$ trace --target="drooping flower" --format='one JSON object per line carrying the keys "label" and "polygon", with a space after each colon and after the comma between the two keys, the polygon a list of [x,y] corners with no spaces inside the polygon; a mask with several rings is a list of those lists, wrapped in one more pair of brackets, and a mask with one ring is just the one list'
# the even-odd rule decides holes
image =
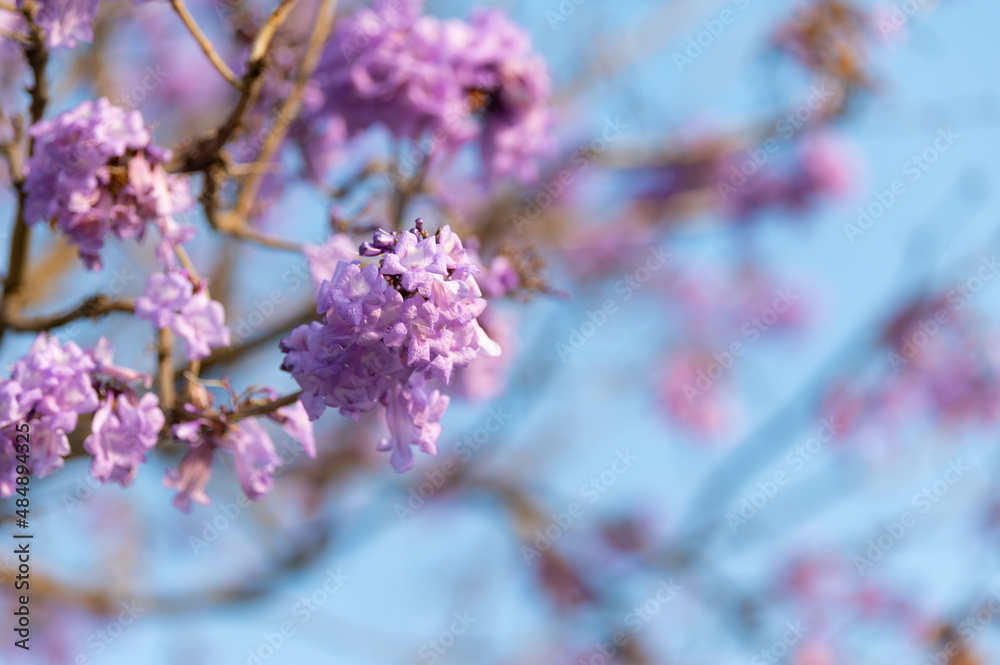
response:
{"label": "drooping flower", "polygon": [[390,463],[399,474],[408,470],[413,466],[413,455],[411,446],[418,446],[422,452],[432,455],[437,455],[436,443],[441,433],[440,421],[449,403],[449,397],[442,395],[439,390],[428,391],[421,374],[415,374],[407,384],[398,384],[391,389],[386,397],[386,418],[390,435],[380,442],[377,449],[381,451],[391,451]]}
{"label": "drooping flower", "polygon": [[433,235],[424,231],[421,219],[414,228],[400,235],[379,231],[361,247],[361,256],[377,260],[362,267],[361,260],[339,262],[331,279],[323,282],[318,298],[318,311],[324,315],[324,322],[299,326],[280,344],[286,355],[282,368],[291,373],[304,391],[300,401],[311,419],[317,419],[327,407],[338,408],[342,415],[359,420],[362,414],[385,405],[391,435],[379,448],[393,451],[392,462],[397,471],[408,469],[412,461],[411,444],[433,455],[447,398],[424,386],[429,378],[449,384],[455,367],[466,367],[480,354],[499,355],[500,349],[476,321],[487,305],[473,275],[478,272],[457,236],[446,226]]}
{"label": "drooping flower", "polygon": [[126,486],[132,482],[138,466],[146,460],[146,453],[155,446],[159,433],[165,422],[165,417],[158,405],[158,397],[152,393],[146,393],[138,400],[134,394],[125,393],[117,396],[109,395],[95,412],[91,427],[93,432],[84,440],[84,449],[93,456],[90,473],[101,482],[117,482]]}
{"label": "drooping flower", "polygon": [[[215,452],[222,451],[232,456],[239,483],[248,498],[258,500],[273,488],[273,475],[283,464],[270,435],[258,418],[234,418],[235,408],[212,408],[213,399],[208,391],[198,387],[192,402],[183,406],[190,419],[173,426],[172,432],[175,438],[187,443],[189,447],[178,468],[168,470],[164,478],[164,486],[178,491],[173,505],[186,512],[190,512],[192,500],[207,506],[211,501],[204,489],[210,479]],[[302,404],[297,402],[268,415],[267,419],[280,423],[287,433],[300,442],[306,455],[315,458],[316,450],[313,430]],[[276,393],[267,388],[263,393],[272,398]]]}
{"label": "drooping flower", "polygon": [[225,316],[224,309],[221,303],[210,299],[206,289],[202,288],[193,295],[173,319],[171,325],[172,330],[186,341],[186,353],[189,360],[204,358],[211,354],[211,349],[230,345],[230,330],[224,325]]}
{"label": "drooping flower", "polygon": [[165,273],[155,273],[148,276],[144,289],[144,295],[136,300],[136,314],[138,318],[151,321],[158,329],[169,329],[186,341],[186,354],[189,361],[204,358],[211,354],[211,349],[229,345],[231,341],[230,329],[225,326],[225,313],[223,305],[209,297],[205,283],[199,283],[196,290],[186,271],[169,271]]}
{"label": "drooping flower", "polygon": [[[178,492],[173,502],[176,507],[185,512],[191,512],[191,500],[208,506],[211,501],[205,490],[210,477],[215,448],[207,444],[203,444],[199,442],[188,449],[181,461],[178,469],[168,469],[163,482],[164,486]],[[176,428],[181,426],[175,426],[175,436],[183,438]]]}
{"label": "drooping flower", "polygon": [[148,223],[157,226],[161,238],[157,254],[159,260],[166,265],[172,265],[173,246],[191,238],[193,227],[179,224],[172,216],[192,206],[186,179],[166,173],[162,165],[170,158],[170,152],[154,145],[139,113],[112,106],[105,97],[94,102],[88,101],[49,120],[37,122],[29,131],[35,142],[35,150],[27,165],[25,217],[29,224],[52,220],[76,247],[86,266],[94,271],[101,268],[100,252],[108,235],[143,240]]}
{"label": "drooping flower", "polygon": [[189,301],[193,294],[193,287],[187,274],[179,271],[169,271],[165,273],[153,273],[147,279],[144,289],[144,296],[136,299],[135,307],[137,318],[151,321],[157,328],[164,329],[169,327],[181,308]]}

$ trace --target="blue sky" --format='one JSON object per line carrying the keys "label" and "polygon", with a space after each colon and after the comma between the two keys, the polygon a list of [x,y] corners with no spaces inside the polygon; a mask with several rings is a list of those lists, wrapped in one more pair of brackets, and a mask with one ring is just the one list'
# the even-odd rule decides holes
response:
{"label": "blue sky", "polygon": [[[769,265],[816,305],[809,335],[785,343],[764,339],[739,367],[751,431],[787,402],[795,401],[814,372],[867,321],[925,278],[944,285],[964,280],[997,248],[998,115],[996,4],[981,0],[955,0],[911,19],[907,41],[875,53],[881,89],[840,127],[865,161],[862,183],[853,198],[802,221],[772,220],[759,235],[759,249]],[[463,611],[476,619],[439,662],[481,662],[482,654],[513,657],[546,642],[552,616],[531,589],[524,562],[497,511],[479,501],[426,506],[401,525],[392,506],[440,462],[424,458],[407,478],[389,472],[345,485],[327,511],[338,520],[337,547],[308,570],[286,580],[272,596],[238,609],[194,611],[167,618],[141,617],[101,654],[84,649],[93,664],[174,663],[241,665],[288,621],[296,630],[266,663],[331,664],[431,663],[426,653]],[[566,282],[571,300],[537,302],[524,309],[522,341],[537,340],[523,362],[558,372],[541,396],[509,395],[498,403],[512,413],[511,421],[481,452],[483,463],[503,465],[533,452],[533,464],[515,467],[555,513],[579,498],[579,488],[626,448],[640,459],[584,515],[582,521],[640,504],[656,515],[665,534],[682,522],[700,480],[729,450],[708,450],[667,424],[649,397],[649,365],[660,353],[671,322],[658,315],[655,300],[643,294],[626,303],[568,363],[553,357],[555,345],[613,290],[610,283],[583,291]],[[619,56],[643,44],[615,38],[663,4],[680,16],[669,24],[672,42],[591,91],[567,120],[584,137],[615,115],[630,123],[623,145],[641,147],[697,122],[732,124],[767,116],[802,88],[793,68],[764,53],[768,29],[793,6],[791,2],[582,2],[564,22],[552,23],[546,12],[559,10],[557,0],[503,5],[530,29],[561,82],[589,63],[602,40]],[[728,575],[751,588],[781,555],[812,541],[859,552],[874,533],[909,509],[912,494],[938,478],[956,457],[971,461],[974,470],[929,513],[877,572],[917,590],[923,606],[950,613],[968,594],[991,589],[997,561],[953,516],[970,513],[994,481],[993,437],[977,433],[951,435],[938,446],[915,445],[940,436],[929,429],[914,435],[914,454],[895,459],[884,473],[858,469],[824,449],[739,537],[722,537],[715,552]],[[254,567],[256,543],[243,533],[244,521],[223,532],[203,557],[183,545],[184,531],[218,516],[218,507],[200,508],[190,518],[162,507],[170,499],[153,464],[128,491],[143,534],[143,557],[119,572],[155,589],[207,584]],[[86,569],[115,578],[76,536],[93,519],[64,511],[58,498],[87,473],[77,463],[35,486],[53,501],[38,530],[35,566],[79,582]],[[745,662],[754,656],[682,590],[681,600],[655,620],[653,642],[694,662]],[[673,240],[682,259],[712,262],[726,256],[739,237],[712,226],[677,233]],[[851,244],[843,228],[896,179],[906,179],[906,192],[872,228]],[[678,72],[673,55],[725,8],[736,18],[691,65]],[[904,171],[906,163],[949,127],[959,138],[916,183]],[[447,419],[442,456],[487,417],[484,409],[455,406]],[[782,427],[773,448],[786,451],[809,437],[818,424],[805,410]],[[317,593],[332,570],[347,580],[302,623],[302,596]],[[851,635],[874,663],[899,652],[883,635]],[[250,271],[263,264],[278,273],[296,261],[253,248],[245,253]],[[325,217],[318,202],[299,197],[296,215],[317,235]],[[656,589],[657,577],[638,573],[626,576],[623,588],[640,600]],[[271,356],[252,371],[253,380],[291,387]],[[237,487],[223,471],[212,492],[219,504],[236,499]],[[781,454],[747,478],[747,486],[770,476],[783,465]],[[3,362],[11,363],[28,341],[7,342]],[[987,288],[976,301],[988,313],[996,301],[995,289]],[[431,3],[432,12],[460,13],[464,3]],[[803,510],[815,497],[834,496],[821,511]],[[108,279],[102,276],[81,281],[81,294]],[[89,532],[94,540],[103,538],[100,525]],[[776,634],[787,617],[775,616]],[[732,489],[734,499],[753,488]],[[1000,655],[1000,644],[981,643]]]}

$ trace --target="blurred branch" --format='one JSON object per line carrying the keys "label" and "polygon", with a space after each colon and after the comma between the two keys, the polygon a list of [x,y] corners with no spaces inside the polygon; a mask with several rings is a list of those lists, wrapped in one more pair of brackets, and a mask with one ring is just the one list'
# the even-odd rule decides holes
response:
{"label": "blurred branch", "polygon": [[247,68],[241,82],[241,93],[236,105],[224,123],[218,128],[209,132],[178,151],[167,167],[167,171],[184,173],[200,171],[221,161],[220,151],[241,127],[244,115],[255,103],[262,87],[265,68],[264,60],[274,34],[287,18],[295,4],[296,0],[283,0],[265,22],[252,43],[247,62]]}
{"label": "blurred branch", "polygon": [[[27,193],[24,187],[23,172],[12,181],[17,192],[17,209],[10,249],[8,265],[8,271],[0,301],[0,342],[7,328],[5,322],[12,316],[13,302],[21,289],[27,265],[27,257],[30,240],[30,232],[25,215]],[[21,8],[21,13],[27,24],[31,45],[23,50],[33,74],[33,83],[28,90],[31,97],[30,112],[32,124],[41,120],[48,102],[48,81],[46,73],[48,54],[45,35],[34,20],[38,7],[34,0],[25,0]],[[31,138],[28,142],[28,157],[32,153],[35,141]],[[12,164],[17,161],[20,169],[20,161],[10,158]]]}
{"label": "blurred branch", "polygon": [[73,309],[62,314],[32,318],[24,317],[17,313],[10,311],[4,313],[3,322],[12,330],[23,332],[37,332],[46,331],[60,327],[78,319],[87,318],[92,319],[108,315],[113,312],[134,312],[134,300],[130,298],[115,299],[103,294],[99,294],[90,297]]}
{"label": "blurred branch", "polygon": [[235,211],[235,220],[223,225],[235,229],[246,225],[256,200],[265,173],[263,167],[275,160],[283,144],[289,128],[299,114],[306,85],[312,76],[318,63],[322,49],[328,38],[332,27],[337,5],[337,0],[322,0],[306,52],[296,73],[293,90],[277,112],[273,125],[264,145],[255,162],[258,167],[251,173],[240,194]]}
{"label": "blurred branch", "polygon": [[173,362],[173,335],[169,329],[160,329],[158,335],[158,345],[157,349],[158,365],[158,387],[160,407],[165,414],[170,414],[174,407],[175,396]]}
{"label": "blurred branch", "polygon": [[257,405],[240,410],[233,414],[232,420],[235,421],[251,417],[269,414],[279,409],[297,402],[301,396],[303,391],[297,391],[297,392]]}
{"label": "blurred branch", "polygon": [[217,53],[209,40],[199,27],[182,0],[170,0],[171,4],[174,9],[211,62],[223,77],[237,90],[243,90],[243,85],[221,57]]}

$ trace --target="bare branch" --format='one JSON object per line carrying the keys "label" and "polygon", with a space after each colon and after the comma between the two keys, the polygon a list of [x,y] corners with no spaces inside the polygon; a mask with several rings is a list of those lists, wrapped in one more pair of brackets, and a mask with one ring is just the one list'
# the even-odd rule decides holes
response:
{"label": "bare branch", "polygon": [[233,421],[256,416],[265,415],[273,412],[280,408],[290,405],[298,401],[302,394],[302,390],[280,398],[236,412],[232,417]]}
{"label": "bare branch", "polygon": [[170,0],[172,6],[200,46],[205,54],[223,77],[236,89],[242,91],[243,85],[233,72],[215,50],[212,44],[197,24],[182,0]]}
{"label": "bare branch", "polygon": [[[293,91],[285,101],[276,115],[274,124],[259,155],[255,161],[258,167],[271,163],[278,154],[290,126],[298,116],[306,84],[312,76],[319,61],[321,51],[331,31],[337,4],[337,0],[324,0],[321,4],[305,55],[296,73]],[[251,213],[265,172],[259,168],[252,173],[241,191],[235,210],[237,220],[233,227],[244,226]]]}
{"label": "bare branch", "polygon": [[88,298],[75,308],[62,314],[31,318],[23,317],[19,314],[11,311],[4,313],[4,322],[9,329],[22,332],[39,332],[51,330],[60,327],[76,320],[86,318],[93,319],[107,315],[113,312],[134,312],[134,300],[130,298],[114,299],[104,294],[99,294]]}
{"label": "bare branch", "polygon": [[160,405],[164,412],[168,414],[172,412],[175,399],[173,363],[173,337],[170,329],[163,329],[159,331],[157,354],[158,360],[158,388]]}

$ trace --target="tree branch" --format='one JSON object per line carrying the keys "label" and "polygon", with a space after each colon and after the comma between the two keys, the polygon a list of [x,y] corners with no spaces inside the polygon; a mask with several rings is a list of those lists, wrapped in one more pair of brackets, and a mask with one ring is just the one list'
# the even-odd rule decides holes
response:
{"label": "tree branch", "polygon": [[24,317],[17,313],[6,311],[3,322],[9,329],[21,332],[41,332],[60,327],[78,319],[87,318],[92,319],[105,316],[113,312],[134,312],[134,300],[130,298],[114,299],[104,294],[100,294],[90,297],[73,309],[62,314],[30,318]]}
{"label": "tree branch", "polygon": [[223,125],[196,140],[185,148],[178,151],[167,167],[168,171],[178,173],[189,173],[203,170],[220,161],[220,151],[241,126],[244,114],[256,103],[263,82],[264,60],[273,37],[279,27],[287,18],[297,0],[282,0],[280,4],[265,22],[252,44],[246,70],[241,83],[241,95],[235,107]]}
{"label": "tree branch", "polygon": [[265,415],[273,412],[280,408],[290,405],[298,401],[302,394],[302,390],[259,405],[258,405],[241,410],[234,413],[231,419],[233,421],[261,415]]}
{"label": "tree branch", "polygon": [[[293,91],[285,101],[276,115],[272,129],[264,145],[255,162],[259,167],[268,164],[275,159],[285,139],[289,128],[299,114],[306,84],[312,76],[319,61],[322,49],[331,31],[337,4],[337,0],[322,0],[306,52],[296,74]],[[256,200],[259,189],[265,173],[262,168],[257,168],[251,173],[240,194],[235,210],[236,218],[233,228],[245,226]]]}
{"label": "tree branch", "polygon": [[237,90],[242,91],[243,85],[233,72],[215,50],[212,44],[197,24],[182,0],[170,0],[172,6],[200,46],[205,54],[223,77]]}

